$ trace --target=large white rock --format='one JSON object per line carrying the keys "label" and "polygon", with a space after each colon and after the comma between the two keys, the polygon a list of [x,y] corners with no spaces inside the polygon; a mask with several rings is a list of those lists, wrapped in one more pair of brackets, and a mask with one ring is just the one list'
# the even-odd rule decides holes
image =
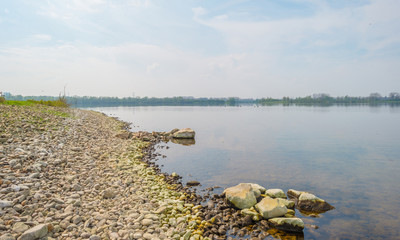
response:
{"label": "large white rock", "polygon": [[250,208],[256,204],[257,203],[256,196],[257,193],[255,191],[252,187],[250,183],[241,183],[237,185],[226,189],[224,191],[225,196],[227,201],[231,202],[234,206],[240,209],[243,209]]}
{"label": "large white rock", "polygon": [[268,220],[268,221],[270,224],[270,225],[278,229],[291,232],[302,232],[304,228],[304,222],[299,218],[273,218]]}
{"label": "large white rock", "polygon": [[266,190],[265,194],[270,197],[275,198],[282,198],[286,199],[286,196],[283,190],[281,189],[270,189]]}
{"label": "large white rock", "polygon": [[47,224],[40,224],[24,232],[19,239],[22,240],[34,240],[42,238],[46,236],[48,232],[48,228]]}
{"label": "large white rock", "polygon": [[189,128],[186,128],[182,129],[178,131],[173,134],[173,138],[184,139],[193,139],[195,136],[195,131]]}
{"label": "large white rock", "polygon": [[277,217],[284,216],[287,212],[287,207],[281,202],[277,199],[266,197],[267,198],[263,198],[260,202],[255,205],[256,210],[261,214],[263,218],[267,219]]}

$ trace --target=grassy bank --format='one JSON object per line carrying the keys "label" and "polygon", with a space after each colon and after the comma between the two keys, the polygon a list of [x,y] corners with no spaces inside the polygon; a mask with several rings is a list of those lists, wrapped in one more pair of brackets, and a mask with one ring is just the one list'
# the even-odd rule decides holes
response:
{"label": "grassy bank", "polygon": [[8,105],[25,106],[31,106],[36,104],[48,106],[58,107],[62,107],[64,108],[69,107],[69,105],[66,100],[65,98],[61,97],[59,99],[55,100],[50,100],[46,101],[42,100],[28,100],[24,101],[12,100],[7,100],[3,97],[0,97],[0,104]]}

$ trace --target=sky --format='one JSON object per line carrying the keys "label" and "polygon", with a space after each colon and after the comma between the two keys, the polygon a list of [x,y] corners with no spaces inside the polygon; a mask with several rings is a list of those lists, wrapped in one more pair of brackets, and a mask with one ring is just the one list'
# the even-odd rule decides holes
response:
{"label": "sky", "polygon": [[68,96],[169,97],[175,96],[260,98],[265,97],[300,97],[318,93],[327,93],[333,96],[366,96],[375,91],[385,96],[392,92],[400,92],[400,0],[220,0],[63,0],[1,0],[0,5],[0,91],[10,92],[15,95],[47,95],[56,96],[65,90]]}

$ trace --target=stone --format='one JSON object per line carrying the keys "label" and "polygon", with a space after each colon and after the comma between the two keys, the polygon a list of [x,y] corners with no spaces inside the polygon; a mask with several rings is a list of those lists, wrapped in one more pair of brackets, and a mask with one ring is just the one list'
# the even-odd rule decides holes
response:
{"label": "stone", "polygon": [[280,230],[291,232],[302,232],[304,228],[304,222],[299,218],[272,218],[268,220],[269,225]]}
{"label": "stone", "polygon": [[299,196],[303,193],[302,191],[298,191],[293,189],[289,189],[287,193],[288,197],[291,198],[299,198]]}
{"label": "stone", "polygon": [[187,182],[187,186],[196,186],[200,185],[200,182],[196,181],[192,180],[194,181],[189,181]]}
{"label": "stone", "polygon": [[174,173],[171,173],[171,176],[174,178],[180,177],[179,176],[176,172],[172,172]]}
{"label": "stone", "polygon": [[106,189],[108,190],[104,190],[102,193],[103,198],[108,199],[114,198],[116,196],[116,192],[115,191],[111,189]]}
{"label": "stone", "polygon": [[253,206],[252,208],[248,209],[243,209],[239,212],[244,216],[249,216],[253,217],[253,221],[255,219],[259,219],[260,215],[260,213],[255,210]]}
{"label": "stone", "polygon": [[284,205],[289,209],[294,209],[295,205],[295,202],[294,201],[281,198],[277,198],[278,201]]}
{"label": "stone", "polygon": [[255,192],[252,187],[251,184],[247,183],[241,183],[237,185],[226,189],[225,188],[224,192],[226,200],[233,204],[235,207],[241,209],[250,208],[256,204],[257,203],[256,196]]}
{"label": "stone", "polygon": [[9,233],[5,233],[7,234],[4,234],[0,236],[0,240],[15,240],[16,238],[12,235]]}
{"label": "stone", "polygon": [[40,178],[40,174],[36,172],[37,173],[33,173],[27,177],[34,179]]}
{"label": "stone", "polygon": [[260,202],[255,205],[255,209],[261,214],[263,218],[267,219],[277,217],[283,216],[287,213],[287,209],[285,205],[277,199],[270,198],[266,197],[267,198],[263,198]]}
{"label": "stone", "polygon": [[184,139],[193,139],[195,136],[195,131],[189,128],[186,128],[182,129],[178,131],[173,134],[173,138]]}
{"label": "stone", "polygon": [[318,212],[316,213],[325,212],[333,209],[335,208],[324,200],[310,193],[304,192],[300,195],[300,196],[298,200],[298,204],[297,206],[299,209],[311,212]]}
{"label": "stone", "polygon": [[82,220],[83,220],[81,216],[75,216],[72,218],[72,222],[75,224],[80,224],[78,223],[82,222]]}
{"label": "stone", "polygon": [[266,190],[265,194],[270,197],[273,198],[282,198],[286,199],[287,198],[283,190],[281,189],[270,189]]}
{"label": "stone", "polygon": [[19,239],[22,240],[33,240],[42,238],[46,236],[48,232],[48,228],[47,224],[40,224],[24,232]]}
{"label": "stone", "polygon": [[101,237],[96,235],[91,235],[93,236],[90,236],[89,240],[101,240]]}
{"label": "stone", "polygon": [[15,223],[13,227],[13,231],[18,233],[22,233],[29,229],[29,226],[22,222],[18,222],[16,223]]}
{"label": "stone", "polygon": [[167,209],[167,207],[166,206],[162,206],[155,211],[153,212],[156,214],[160,214],[164,213]]}
{"label": "stone", "polygon": [[144,226],[148,226],[152,224],[153,222],[153,220],[151,219],[143,219],[142,222],[143,227]]}
{"label": "stone", "polygon": [[143,238],[149,240],[153,239],[153,235],[149,233],[144,233],[143,236]]}
{"label": "stone", "polygon": [[265,193],[266,191],[266,189],[260,185],[259,184],[251,183],[250,183],[252,187],[254,190],[259,192],[260,193],[259,195],[257,194],[259,196],[255,196],[258,198],[260,195]]}
{"label": "stone", "polygon": [[5,208],[12,207],[13,206],[13,202],[11,201],[4,200],[0,200],[0,210],[1,208]]}

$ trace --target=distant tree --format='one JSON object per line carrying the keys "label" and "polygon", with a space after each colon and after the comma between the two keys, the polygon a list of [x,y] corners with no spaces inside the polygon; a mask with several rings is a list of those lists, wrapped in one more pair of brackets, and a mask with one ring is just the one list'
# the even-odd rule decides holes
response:
{"label": "distant tree", "polygon": [[231,97],[227,99],[226,104],[229,106],[235,106],[236,104],[236,98],[235,97]]}
{"label": "distant tree", "polygon": [[389,95],[389,99],[392,100],[399,100],[400,98],[400,93],[396,92],[391,92]]}
{"label": "distant tree", "polygon": [[371,99],[375,99],[375,100],[383,98],[382,97],[382,95],[378,93],[371,93],[369,97]]}

